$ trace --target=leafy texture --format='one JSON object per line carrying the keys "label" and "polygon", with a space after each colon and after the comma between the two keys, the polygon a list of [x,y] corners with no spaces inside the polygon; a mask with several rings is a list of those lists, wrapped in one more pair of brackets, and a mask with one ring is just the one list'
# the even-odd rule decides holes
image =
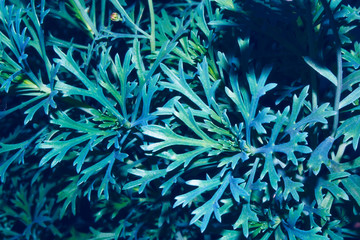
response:
{"label": "leafy texture", "polygon": [[360,5],[355,1],[294,1],[172,0],[168,1],[86,0],[20,0],[0,0],[0,227],[0,239],[262,239],[359,239],[360,188],[359,169],[360,108],[359,13]]}

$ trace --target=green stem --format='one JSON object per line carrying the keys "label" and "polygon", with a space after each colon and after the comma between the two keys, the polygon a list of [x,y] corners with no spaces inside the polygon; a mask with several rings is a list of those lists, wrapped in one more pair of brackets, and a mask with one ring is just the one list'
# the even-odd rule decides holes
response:
{"label": "green stem", "polygon": [[150,42],[151,52],[155,52],[155,17],[154,13],[153,2],[152,0],[148,0],[148,4],[149,8],[151,25],[150,28],[151,26]]}
{"label": "green stem", "polygon": [[335,39],[335,43],[337,62],[337,86],[335,98],[334,103],[334,111],[336,112],[334,117],[333,128],[332,134],[335,135],[338,127],[339,121],[339,105],[341,98],[342,84],[343,78],[342,65],[341,44],[340,38],[338,32],[338,30],[336,26],[336,23],[329,5],[326,0],[321,0],[321,2],[329,19],[330,25],[334,33]]}

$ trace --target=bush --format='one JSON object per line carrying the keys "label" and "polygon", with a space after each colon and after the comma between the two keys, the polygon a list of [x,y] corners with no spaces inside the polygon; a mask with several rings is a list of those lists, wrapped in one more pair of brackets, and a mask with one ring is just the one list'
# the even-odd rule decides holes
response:
{"label": "bush", "polygon": [[360,106],[360,43],[360,4],[345,0],[265,1],[261,0],[235,1],[231,0],[173,1],[78,0],[31,1],[0,0],[0,62],[0,122],[0,169],[1,183],[0,235],[4,239],[310,239],[359,239],[360,183],[359,170]]}

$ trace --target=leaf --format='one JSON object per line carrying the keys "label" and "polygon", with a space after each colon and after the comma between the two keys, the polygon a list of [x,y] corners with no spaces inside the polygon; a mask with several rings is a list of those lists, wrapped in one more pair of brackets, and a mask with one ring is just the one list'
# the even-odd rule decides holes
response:
{"label": "leaf", "polygon": [[217,167],[219,167],[218,168],[226,165],[227,166],[231,161],[231,166],[233,170],[234,170],[239,160],[240,160],[244,161],[248,159],[248,156],[243,152],[236,154],[233,156],[229,157],[225,157],[220,160],[220,162]]}
{"label": "leaf", "polygon": [[183,207],[187,205],[195,198],[199,195],[203,193],[214,189],[220,185],[220,177],[218,176],[211,179],[208,175],[206,180],[190,180],[185,183],[193,186],[197,186],[198,188],[193,190],[189,192],[175,197],[176,201],[173,206],[174,208],[182,204],[182,208]]}
{"label": "leaf", "polygon": [[316,227],[310,230],[302,230],[298,229],[295,227],[290,227],[285,224],[284,225],[284,226],[287,231],[289,238],[289,240],[294,240],[298,239],[303,240],[310,240],[308,239],[317,240],[329,240],[329,238],[324,236],[319,235],[316,233],[320,232],[321,228],[320,227]]}
{"label": "leaf", "polygon": [[339,105],[339,109],[340,109],[352,103],[360,98],[360,87],[359,87],[354,90],[342,100],[340,101]]}
{"label": "leaf", "polygon": [[232,176],[231,176],[229,181],[230,185],[230,188],[232,195],[234,198],[236,202],[240,202],[240,197],[244,199],[249,199],[250,195],[250,193],[243,187],[239,185],[246,182],[244,181],[246,180],[239,178],[235,178]]}
{"label": "leaf", "polygon": [[147,145],[142,146],[144,150],[153,151],[157,151],[167,147],[174,146],[186,146],[201,147],[205,147],[221,148],[221,144],[215,143],[210,146],[208,141],[196,139],[191,138],[182,136],[175,133],[167,126],[164,127],[156,125],[150,125],[142,127],[144,134],[155,138],[163,140],[162,142],[154,143]]}
{"label": "leaf", "polygon": [[260,179],[262,179],[265,177],[266,173],[268,173],[270,181],[270,183],[273,189],[276,190],[278,189],[278,183],[276,183],[280,181],[280,178],[275,168],[275,166],[272,153],[266,153],[265,157],[265,161],[263,169],[260,176]]}
{"label": "leaf", "polygon": [[322,195],[322,190],[325,189],[327,190],[337,199],[341,198],[345,200],[349,200],[349,198],[345,191],[341,188],[334,182],[332,182],[322,179],[320,179],[315,189],[315,197],[317,201],[318,205],[322,205],[321,204],[324,200],[323,196]]}
{"label": "leaf", "polygon": [[275,120],[276,118],[276,116],[267,114],[272,110],[269,108],[265,108],[261,110],[251,122],[250,125],[250,127],[255,127],[256,131],[260,134],[266,134],[266,130],[265,129],[262,125],[265,123],[269,123]]}
{"label": "leaf", "polygon": [[235,6],[234,5],[233,0],[215,0],[219,5],[221,8],[229,10],[235,10]]}
{"label": "leaf", "polygon": [[218,221],[221,222],[221,215],[219,209],[220,207],[218,202],[223,194],[229,183],[230,175],[230,173],[228,173],[220,185],[220,187],[211,198],[210,200],[205,203],[201,206],[197,208],[191,213],[196,215],[191,219],[190,224],[193,224],[203,216],[202,223],[200,228],[202,233],[203,232],[204,232],[207,226],[209,221],[212,214],[213,213]]}
{"label": "leaf", "polygon": [[286,154],[287,155],[287,159],[288,161],[292,161],[294,165],[298,165],[298,161],[294,153],[297,152],[305,154],[312,152],[311,148],[305,145],[301,145],[298,143],[304,143],[306,144],[307,133],[305,132],[295,132],[290,135],[290,141],[286,143],[282,143],[274,146],[268,146],[275,152],[281,152]]}
{"label": "leaf", "polygon": [[349,194],[350,196],[354,198],[358,205],[359,207],[360,205],[360,177],[356,175],[352,175],[347,178],[341,180],[341,184],[342,183]]}
{"label": "leaf", "polygon": [[309,86],[305,86],[307,87],[304,87],[299,96],[298,98],[296,94],[294,94],[290,117],[289,118],[289,122],[286,129],[289,133],[290,129],[294,129],[293,125],[296,123],[300,111],[305,103],[305,100],[308,95]]}
{"label": "leaf", "polygon": [[240,231],[232,230],[228,230],[224,229],[226,230],[222,230],[221,234],[221,238],[218,240],[231,240],[240,239],[241,235],[241,232]]}
{"label": "leaf", "polygon": [[77,197],[81,198],[81,191],[77,184],[79,177],[80,176],[76,176],[70,178],[71,183],[57,193],[57,201],[58,203],[64,200],[66,200],[65,201],[60,211],[60,219],[62,219],[65,214],[65,212],[70,203],[71,203],[71,207],[73,215],[75,216],[76,214],[76,199]]}
{"label": "leaf", "polygon": [[163,72],[167,75],[170,82],[160,82],[160,85],[169,89],[172,89],[180,93],[185,96],[201,109],[203,111],[214,119],[216,119],[220,120],[216,113],[206,104],[205,104],[199,96],[195,93],[190,85],[186,82],[185,75],[183,67],[183,63],[181,59],[180,58],[178,73],[175,73],[166,66],[164,64],[160,64],[160,66]]}
{"label": "leaf", "polygon": [[316,175],[320,172],[321,164],[329,165],[330,164],[330,160],[328,157],[329,152],[332,146],[335,139],[333,137],[329,136],[317,146],[317,147],[312,153],[307,163],[307,167],[311,169],[314,173]]}
{"label": "leaf", "polygon": [[167,172],[173,171],[174,170],[181,165],[184,164],[184,168],[186,168],[191,161],[196,157],[203,153],[208,152],[212,149],[210,148],[201,148],[201,147],[194,150],[181,154],[176,154],[176,153],[172,151],[168,151],[160,153],[158,156],[161,157],[168,159],[172,161],[174,161],[166,168]]}
{"label": "leaf", "polygon": [[288,177],[283,177],[284,183],[284,189],[283,194],[284,200],[287,200],[289,194],[291,194],[295,201],[296,200],[298,203],[300,199],[298,193],[298,192],[302,192],[305,191],[301,188],[304,186],[303,184],[299,182],[295,182],[293,181]]}
{"label": "leaf", "polygon": [[354,42],[354,50],[356,51],[351,50],[350,52],[343,48],[341,49],[342,53],[342,58],[348,62],[347,64],[345,63],[344,65],[350,66],[354,68],[354,69],[358,69],[360,65],[360,59],[359,55],[360,51],[360,46],[359,42]]}
{"label": "leaf", "polygon": [[144,190],[147,184],[154,180],[165,176],[167,172],[166,169],[156,170],[151,170],[133,169],[129,169],[128,172],[129,173],[140,177],[140,179],[126,183],[123,187],[124,190],[130,189],[136,187],[140,185],[139,191],[140,195]]}
{"label": "leaf", "polygon": [[359,82],[360,82],[360,70],[356,70],[347,76],[343,79],[342,91],[348,90],[355,84]]}
{"label": "leaf", "polygon": [[176,183],[179,176],[180,176],[185,172],[181,171],[175,175],[161,185],[160,188],[163,188],[162,192],[162,196],[164,196],[166,193],[174,183]]}
{"label": "leaf", "polygon": [[240,227],[241,226],[243,230],[243,233],[246,238],[248,238],[249,234],[249,223],[253,221],[254,222],[258,222],[259,220],[256,213],[251,209],[250,203],[246,203],[248,204],[243,204],[242,210],[240,215],[238,219],[233,226],[233,229],[236,229]]}
{"label": "leaf", "polygon": [[336,112],[331,110],[328,110],[329,103],[325,103],[323,104],[317,108],[313,109],[311,113],[305,117],[304,117],[299,121],[295,123],[291,124],[291,123],[287,126],[286,130],[289,134],[290,133],[294,131],[302,130],[302,128],[305,128],[308,124],[312,124],[319,123],[327,124],[329,122],[325,119],[336,114]]}
{"label": "leaf", "polygon": [[304,57],[305,62],[317,72],[321,75],[327,79],[336,86],[337,86],[337,77],[326,67],[320,63],[309,57]]}
{"label": "leaf", "polygon": [[357,150],[359,140],[360,136],[360,123],[359,125],[360,119],[360,115],[359,115],[352,117],[345,120],[340,126],[337,130],[336,137],[334,138],[337,138],[341,136],[342,135],[344,135],[344,142],[348,141],[351,137],[352,139],[352,144],[355,151]]}

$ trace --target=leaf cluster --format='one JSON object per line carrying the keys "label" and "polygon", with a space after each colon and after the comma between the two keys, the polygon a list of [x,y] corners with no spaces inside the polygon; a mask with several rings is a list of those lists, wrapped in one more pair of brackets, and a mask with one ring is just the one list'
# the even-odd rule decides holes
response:
{"label": "leaf cluster", "polygon": [[116,0],[0,1],[0,124],[0,195],[0,237],[8,239],[260,239],[357,239],[360,235],[359,224],[360,220],[359,141],[360,55],[359,34],[360,6],[340,0],[278,1],[246,1],[218,0],[153,2]]}

